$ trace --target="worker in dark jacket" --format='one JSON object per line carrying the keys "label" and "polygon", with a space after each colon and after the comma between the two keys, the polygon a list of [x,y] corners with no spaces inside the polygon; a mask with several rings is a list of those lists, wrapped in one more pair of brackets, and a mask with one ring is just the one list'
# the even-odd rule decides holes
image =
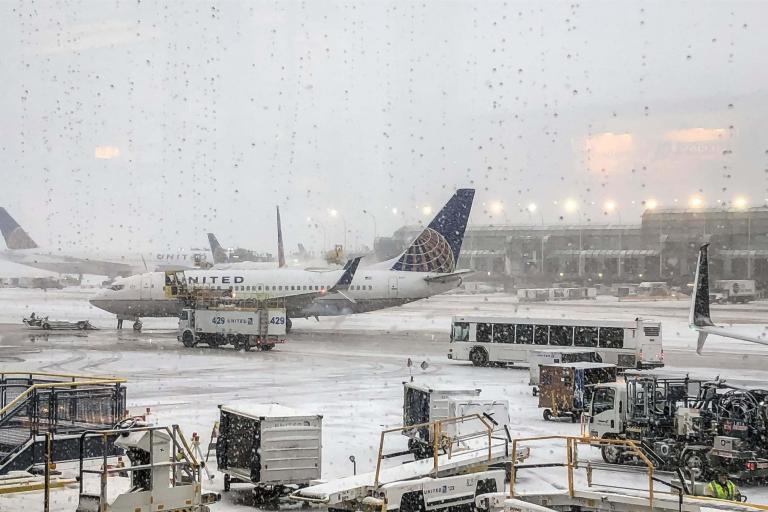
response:
{"label": "worker in dark jacket", "polygon": [[740,501],[741,497],[739,489],[729,478],[728,472],[723,471],[719,471],[716,478],[710,482],[706,487],[706,495],[709,496],[720,499],[736,501]]}

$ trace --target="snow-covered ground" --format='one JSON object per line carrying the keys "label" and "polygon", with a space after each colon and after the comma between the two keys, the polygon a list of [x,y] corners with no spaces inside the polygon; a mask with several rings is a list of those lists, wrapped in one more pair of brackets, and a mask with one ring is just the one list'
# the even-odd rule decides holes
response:
{"label": "snow-covered ground", "polygon": [[[712,339],[707,346],[708,357],[698,357],[693,351],[696,335],[687,328],[687,302],[622,303],[608,298],[585,302],[520,305],[510,295],[445,295],[398,308],[349,317],[296,320],[288,343],[272,352],[237,353],[231,350],[185,349],[175,340],[174,319],[147,319],[144,333],[114,330],[114,317],[91,306],[87,301],[93,290],[66,289],[53,291],[2,289],[0,293],[0,323],[10,323],[14,326],[0,326],[0,363],[4,371],[15,370],[119,375],[128,378],[128,397],[132,412],[139,413],[149,406],[161,423],[178,423],[186,433],[199,432],[205,447],[220,404],[242,400],[278,403],[324,414],[323,476],[329,478],[351,475],[350,455],[356,455],[359,471],[373,470],[381,429],[402,424],[402,382],[413,376],[418,381],[461,387],[480,387],[485,397],[509,399],[514,436],[578,433],[578,424],[544,422],[527,385],[528,371],[496,368],[475,368],[468,364],[449,361],[446,356],[450,317],[455,314],[474,314],[585,318],[632,318],[639,316],[662,319],[668,360],[683,371],[695,367],[698,374],[763,381],[768,377],[764,347]],[[43,336],[19,327],[21,318],[33,311],[62,319],[89,319],[103,329],[86,334],[58,333]],[[724,323],[742,322],[746,332],[762,333],[768,320],[768,303],[716,307],[712,315]],[[565,485],[564,472],[556,469],[520,474],[519,488],[556,489]],[[212,509],[216,511],[250,510],[247,486],[239,486]],[[20,496],[0,495],[0,511],[37,510],[36,495]],[[54,490],[54,511],[70,511],[76,508],[76,490]],[[563,451],[551,443],[536,446],[533,452],[536,459],[563,458]],[[605,481],[639,484],[637,475],[598,474]],[[749,496],[768,504],[768,491],[750,488]],[[221,490],[221,475],[203,485],[209,490]],[[403,445],[403,439],[393,435],[386,446],[393,448]],[[408,357],[417,363],[413,372],[407,366]],[[421,361],[429,362],[425,371],[418,367]]]}

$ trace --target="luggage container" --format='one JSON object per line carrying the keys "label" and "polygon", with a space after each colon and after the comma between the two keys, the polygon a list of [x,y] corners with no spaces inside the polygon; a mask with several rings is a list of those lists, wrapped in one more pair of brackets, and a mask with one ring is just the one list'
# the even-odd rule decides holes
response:
{"label": "luggage container", "polygon": [[565,363],[546,365],[541,366],[540,374],[539,395],[539,408],[544,408],[543,415],[544,419],[548,421],[554,418],[569,418],[574,422],[579,420],[583,412],[589,408],[592,394],[592,385],[612,382],[616,381],[617,366],[610,364],[583,362],[576,363]]}
{"label": "luggage container", "polygon": [[[509,423],[509,408],[507,400],[488,400],[478,399],[481,389],[463,389],[437,388],[405,381],[404,385],[403,426],[418,425],[453,418],[457,418],[477,414],[494,424],[494,430],[503,430]],[[433,432],[427,425],[416,428],[402,431],[408,438],[408,449],[417,459],[432,456],[434,443]],[[474,418],[463,421],[447,423],[442,432],[441,446],[457,440],[463,435],[480,432],[485,428],[478,419]]]}
{"label": "luggage container", "polygon": [[603,363],[602,358],[596,350],[592,349],[569,348],[553,348],[536,350],[529,353],[529,385],[534,386],[534,397],[538,394],[537,386],[539,385],[540,367],[544,365],[564,363],[585,362],[592,362]]}
{"label": "luggage container", "polygon": [[220,423],[216,451],[218,470],[224,473],[224,490],[229,491],[232,483],[250,483],[254,485],[254,495],[259,502],[273,501],[281,496],[307,485],[312,481],[321,478],[322,416],[293,409],[276,404],[258,404],[240,403],[220,406]]}

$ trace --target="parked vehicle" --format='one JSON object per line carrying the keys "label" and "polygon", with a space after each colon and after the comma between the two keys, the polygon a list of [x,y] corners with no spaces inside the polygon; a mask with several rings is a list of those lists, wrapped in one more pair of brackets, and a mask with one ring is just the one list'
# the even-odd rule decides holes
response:
{"label": "parked vehicle", "polygon": [[253,495],[260,501],[271,501],[321,478],[322,416],[297,410],[276,404],[259,404],[237,403],[220,406],[219,435],[216,446],[217,467],[224,475],[224,490],[229,491],[232,483],[249,483],[254,485]]}
{"label": "parked vehicle", "polygon": [[630,321],[614,320],[586,320],[559,318],[543,318],[454,316],[452,321],[451,338],[448,351],[448,359],[470,361],[476,366],[499,365],[529,365],[531,353],[542,348],[560,348],[575,347],[596,351],[603,362],[617,365],[618,369],[652,368],[664,366],[661,322],[639,318]]}
{"label": "parked vehicle", "polygon": [[539,403],[538,407],[544,409],[543,418],[548,421],[554,418],[569,418],[575,422],[579,420],[583,412],[589,408],[592,394],[592,385],[616,381],[616,366],[611,364],[587,362],[546,364],[540,367]]}
{"label": "parked vehicle", "polygon": [[714,282],[713,293],[721,295],[721,300],[725,302],[734,303],[747,303],[756,299],[756,284],[754,280],[717,280]]}
{"label": "parked vehicle", "polygon": [[[404,386],[403,417],[403,426],[423,425],[420,427],[406,430],[402,433],[408,437],[408,449],[418,458],[430,457],[434,451],[433,430],[423,424],[450,418],[456,418],[477,414],[486,418],[494,424],[494,430],[502,429],[509,424],[509,406],[507,400],[483,400],[479,398],[480,389],[437,388],[405,381]],[[446,423],[438,444],[442,447],[454,442],[465,432],[480,432],[485,428],[478,419]]]}
{"label": "parked vehicle", "polygon": [[230,344],[236,349],[250,350],[253,346],[265,351],[273,349],[276,344],[285,342],[286,326],[286,309],[263,306],[245,307],[219,306],[213,307],[184,308],[179,317],[178,339],[187,347],[193,347],[200,343],[204,343],[211,347],[219,347]]}

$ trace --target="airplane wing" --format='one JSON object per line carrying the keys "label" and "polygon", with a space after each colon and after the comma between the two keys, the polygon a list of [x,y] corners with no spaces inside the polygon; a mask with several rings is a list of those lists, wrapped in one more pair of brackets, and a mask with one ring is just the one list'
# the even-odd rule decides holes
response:
{"label": "airplane wing", "polygon": [[445,283],[450,282],[461,279],[461,276],[470,274],[475,272],[474,270],[466,269],[464,270],[459,270],[454,272],[441,274],[425,277],[424,280],[429,283],[430,282]]}
{"label": "airplane wing", "polygon": [[354,277],[362,257],[358,257],[348,261],[344,268],[344,270],[338,281],[329,289],[320,291],[287,296],[285,297],[286,303],[286,308],[290,310],[300,310],[317,298],[319,298],[331,293],[340,293],[348,289]]}
{"label": "airplane wing", "polygon": [[710,314],[709,282],[708,249],[709,244],[705,244],[700,247],[694,282],[694,292],[691,297],[691,301],[689,317],[689,326],[698,332],[697,349],[697,354],[701,354],[708,335],[710,334],[764,345],[768,345],[768,339],[744,335],[716,325],[711,319]]}

